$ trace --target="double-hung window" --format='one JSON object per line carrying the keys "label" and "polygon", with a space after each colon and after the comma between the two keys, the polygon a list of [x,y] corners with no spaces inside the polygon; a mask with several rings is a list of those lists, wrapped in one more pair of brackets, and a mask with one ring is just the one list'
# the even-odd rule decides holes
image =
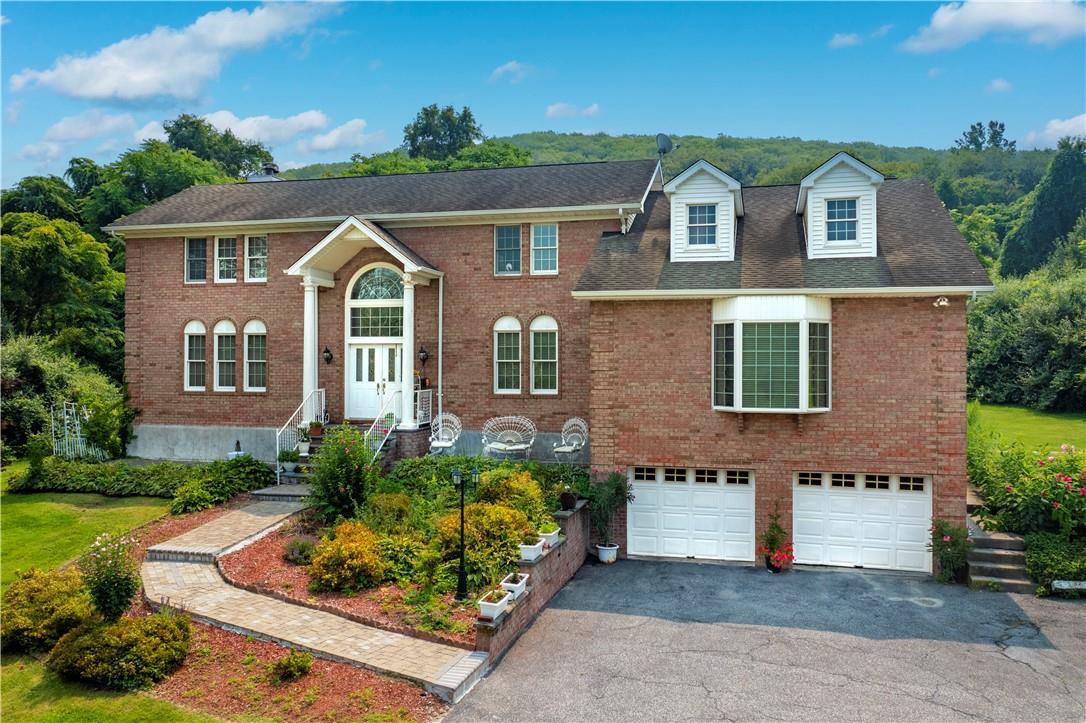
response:
{"label": "double-hung window", "polygon": [[498,394],[519,394],[521,389],[521,326],[519,321],[512,317],[502,317],[494,325],[494,391]]}
{"label": "double-hung window", "polygon": [[189,391],[206,391],[207,344],[206,329],[203,323],[195,320],[189,322],[184,329],[184,390]]}
{"label": "double-hung window", "polygon": [[262,392],[267,390],[267,333],[265,324],[258,320],[251,320],[244,326],[245,354],[245,366],[244,389],[250,392]]}
{"label": "double-hung window", "polygon": [[268,241],[267,236],[247,236],[245,240],[245,275],[246,281],[266,281],[268,266]]}
{"label": "double-hung window", "polygon": [[215,367],[214,390],[234,392],[236,388],[236,369],[237,359],[236,336],[236,328],[233,323],[227,320],[222,320],[215,325],[214,330],[215,352]]}
{"label": "double-hung window", "polygon": [[715,204],[687,205],[688,221],[688,246],[704,246],[715,245],[717,241],[717,208]]}
{"label": "double-hung window", "polygon": [[857,199],[835,199],[826,201],[826,237],[828,242],[853,242],[857,240]]}
{"label": "double-hung window", "polygon": [[216,251],[215,282],[237,282],[237,237],[218,237],[215,244]]}
{"label": "double-hung window", "polygon": [[494,271],[495,275],[519,275],[521,271],[521,225],[500,225],[495,227],[495,258]]}
{"label": "double-hung window", "polygon": [[531,229],[531,274],[558,274],[558,224],[554,223],[547,224],[532,224]]}
{"label": "double-hung window", "polygon": [[531,339],[531,394],[557,394],[558,388],[558,328],[555,320],[547,315],[534,318],[530,325]]}
{"label": "double-hung window", "polygon": [[205,283],[207,274],[207,238],[185,238],[185,283]]}

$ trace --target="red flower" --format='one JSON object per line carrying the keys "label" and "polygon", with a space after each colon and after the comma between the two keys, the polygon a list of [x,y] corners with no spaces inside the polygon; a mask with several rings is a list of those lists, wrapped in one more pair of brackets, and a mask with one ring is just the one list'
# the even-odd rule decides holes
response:
{"label": "red flower", "polygon": [[1086,487],[1084,487],[1079,489],[1079,494],[1082,495],[1086,495]]}
{"label": "red flower", "polygon": [[1058,501],[1054,501],[1053,500],[1052,505],[1054,509],[1058,509],[1062,506],[1061,505]]}
{"label": "red flower", "polygon": [[1038,459],[1040,460],[1037,460],[1039,465],[1042,466],[1043,466],[1045,465],[1045,461],[1042,459]]}
{"label": "red flower", "polygon": [[945,542],[949,542],[951,541],[951,537],[948,535],[944,535],[943,540]]}
{"label": "red flower", "polygon": [[1005,486],[1006,491],[1009,493],[1013,492],[1014,489],[1012,485],[1009,484]]}

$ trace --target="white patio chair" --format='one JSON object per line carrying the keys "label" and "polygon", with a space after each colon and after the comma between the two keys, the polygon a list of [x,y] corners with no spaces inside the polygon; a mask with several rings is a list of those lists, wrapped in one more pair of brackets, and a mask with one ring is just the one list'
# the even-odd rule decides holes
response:
{"label": "white patio chair", "polygon": [[562,428],[561,441],[554,443],[553,451],[556,461],[569,461],[584,448],[588,440],[588,426],[585,420],[577,416],[566,421]]}
{"label": "white patio chair", "polygon": [[462,424],[460,419],[452,413],[443,412],[435,417],[431,423],[430,454],[435,456],[445,454],[452,454],[462,431]]}
{"label": "white patio chair", "polygon": [[482,439],[484,454],[503,458],[520,457],[525,459],[529,458],[536,434],[536,427],[529,419],[519,416],[502,416],[489,419],[482,426]]}

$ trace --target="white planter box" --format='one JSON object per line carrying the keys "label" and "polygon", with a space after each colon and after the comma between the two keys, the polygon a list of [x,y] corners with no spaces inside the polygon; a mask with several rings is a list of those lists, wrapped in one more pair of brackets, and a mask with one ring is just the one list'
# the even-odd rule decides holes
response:
{"label": "white planter box", "polygon": [[506,589],[504,596],[497,602],[488,602],[484,600],[489,597],[489,593],[478,601],[479,609],[479,617],[486,620],[496,620],[506,609],[513,596]]}
{"label": "white planter box", "polygon": [[533,561],[539,558],[543,552],[544,540],[540,538],[537,543],[530,545],[520,544],[519,548],[522,561]]}
{"label": "white planter box", "polygon": [[294,473],[299,463],[295,462],[282,462],[281,464],[284,471],[288,473]]}
{"label": "white planter box", "polygon": [[298,442],[297,447],[299,454],[303,456],[308,456],[311,442],[305,441],[303,442]]}
{"label": "white planter box", "polygon": [[[510,592],[513,600],[517,600],[524,594],[529,575],[524,573],[512,573],[504,578],[500,583],[502,588]],[[521,578],[519,582],[513,582],[517,577]]]}
{"label": "white planter box", "polygon": [[546,547],[553,547],[558,543],[561,532],[560,528],[552,532],[548,533],[539,532],[540,537],[544,542]]}

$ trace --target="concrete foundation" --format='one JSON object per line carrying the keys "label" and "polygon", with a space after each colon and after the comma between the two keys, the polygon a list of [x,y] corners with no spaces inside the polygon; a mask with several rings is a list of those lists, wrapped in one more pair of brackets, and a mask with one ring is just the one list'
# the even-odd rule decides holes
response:
{"label": "concrete foundation", "polygon": [[128,446],[128,454],[134,457],[183,461],[209,461],[226,458],[228,454],[234,450],[236,441],[240,441],[242,451],[251,454],[254,458],[271,463],[275,461],[275,428],[265,428],[225,426],[138,424],[134,425],[135,438]]}

